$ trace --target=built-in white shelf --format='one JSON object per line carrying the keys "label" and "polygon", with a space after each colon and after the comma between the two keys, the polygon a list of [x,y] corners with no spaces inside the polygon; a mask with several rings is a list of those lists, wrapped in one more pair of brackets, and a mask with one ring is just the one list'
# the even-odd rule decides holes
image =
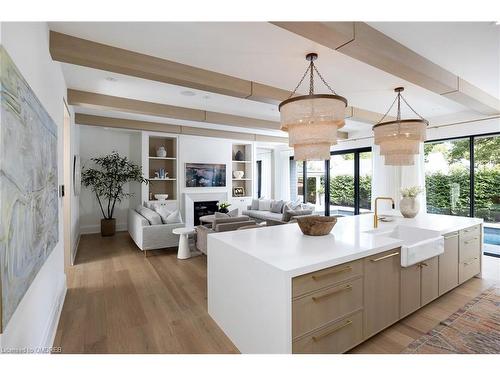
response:
{"label": "built-in white shelf", "polygon": [[176,160],[176,158],[174,157],[159,157],[149,156],[149,159],[158,160]]}
{"label": "built-in white shelf", "polygon": [[247,178],[233,178],[233,181],[250,181],[253,179]]}
{"label": "built-in white shelf", "polygon": [[252,163],[252,161],[246,161],[246,160],[244,161],[232,160],[233,163]]}
{"label": "built-in white shelf", "polygon": [[172,199],[160,200],[152,199],[154,200],[148,200],[148,202],[174,202],[178,201],[176,199]]}
{"label": "built-in white shelf", "polygon": [[151,178],[148,180],[153,181],[176,181],[176,179],[174,178]]}

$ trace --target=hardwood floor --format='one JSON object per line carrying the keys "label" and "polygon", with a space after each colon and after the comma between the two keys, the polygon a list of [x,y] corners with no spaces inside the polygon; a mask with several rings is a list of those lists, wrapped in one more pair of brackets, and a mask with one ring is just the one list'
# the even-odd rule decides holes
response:
{"label": "hardwood floor", "polygon": [[[237,349],[225,335],[207,313],[206,258],[201,256],[182,261],[176,258],[176,249],[151,251],[147,259],[137,248],[126,232],[120,232],[114,237],[103,238],[99,235],[86,235],[81,238],[75,266],[70,269],[67,276],[68,290],[54,344],[61,347],[63,353],[238,353]],[[500,258],[485,257],[483,279],[473,279],[457,288],[352,350],[351,353],[399,353],[411,342],[431,329],[488,287],[500,281]]]}

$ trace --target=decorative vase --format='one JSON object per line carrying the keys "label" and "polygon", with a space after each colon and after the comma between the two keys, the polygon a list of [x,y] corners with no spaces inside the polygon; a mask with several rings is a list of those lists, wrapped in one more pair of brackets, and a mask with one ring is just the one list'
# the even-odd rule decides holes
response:
{"label": "decorative vase", "polygon": [[414,218],[418,213],[420,208],[420,204],[416,198],[408,197],[403,197],[400,202],[400,211],[404,218]]}
{"label": "decorative vase", "polygon": [[242,161],[244,160],[244,156],[242,152],[239,150],[238,150],[235,155],[235,160],[238,161]]}
{"label": "decorative vase", "polygon": [[156,151],[156,156],[159,157],[165,157],[167,156],[167,152],[164,146],[160,146]]}
{"label": "decorative vase", "polygon": [[219,211],[221,213],[226,213],[226,215],[229,211],[228,208],[220,208]]}
{"label": "decorative vase", "polygon": [[235,179],[239,179],[243,178],[244,174],[244,171],[233,171],[233,175]]}
{"label": "decorative vase", "polygon": [[101,219],[101,235],[104,236],[112,236],[115,234],[116,228],[116,219],[112,218],[113,219]]}

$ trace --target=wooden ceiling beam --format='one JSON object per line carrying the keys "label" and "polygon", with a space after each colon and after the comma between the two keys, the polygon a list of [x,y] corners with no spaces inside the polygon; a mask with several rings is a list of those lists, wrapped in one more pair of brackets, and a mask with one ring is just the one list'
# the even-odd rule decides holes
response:
{"label": "wooden ceiling beam", "polygon": [[[489,94],[415,52],[398,42],[365,23],[359,22],[346,23],[342,22],[271,22],[275,25],[327,47],[336,50],[353,58],[375,67],[461,104],[473,110],[486,115],[495,115],[500,113],[500,100]],[[353,34],[348,34],[351,27]]]}
{"label": "wooden ceiling beam", "polygon": [[[290,91],[255,82],[242,79],[147,55],[51,31],[50,36],[50,52],[53,60],[107,71],[180,86],[276,105],[289,97]],[[339,27],[344,33],[349,33],[350,23],[341,23]],[[372,117],[365,118],[358,116],[357,121],[373,124]],[[175,114],[176,110],[172,108],[168,111]],[[346,112],[346,116],[352,112],[349,108]],[[363,114],[365,110],[359,109],[358,113]],[[348,35],[346,40],[353,38]]]}
{"label": "wooden ceiling beam", "polygon": [[180,134],[211,137],[233,139],[253,141],[283,143],[288,144],[288,138],[282,137],[230,131],[187,126],[180,126],[176,125],[152,122],[125,119],[76,113],[75,116],[75,123],[81,125],[95,126],[113,128],[128,129],[132,130],[161,132],[173,134]]}
{"label": "wooden ceiling beam", "polygon": [[110,110],[169,118],[206,123],[210,123],[249,128],[259,128],[269,130],[279,130],[281,126],[279,122],[213,112],[174,106],[126,98],[68,89],[68,104],[88,108],[103,110]]}

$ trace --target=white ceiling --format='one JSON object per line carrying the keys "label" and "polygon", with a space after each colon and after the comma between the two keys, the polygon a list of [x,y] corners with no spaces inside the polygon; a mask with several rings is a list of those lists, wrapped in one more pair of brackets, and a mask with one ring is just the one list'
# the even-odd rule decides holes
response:
{"label": "white ceiling", "polygon": [[500,97],[500,26],[495,22],[377,22],[368,24],[432,61],[489,93],[494,96]]}
{"label": "white ceiling", "polygon": [[[49,23],[50,29],[99,42],[258,82],[289,90],[294,88],[306,68],[305,54],[312,51],[319,53],[318,68],[339,94],[345,96],[351,105],[380,113],[384,113],[394,98],[393,87],[405,86],[405,97],[419,113],[427,118],[467,112],[466,108],[450,100],[332,50],[265,22],[245,23],[198,22],[194,23],[167,22],[163,23],[77,23]],[[168,104],[278,121],[279,115],[275,106],[141,79],[72,65],[63,64],[63,70],[69,88],[78,89]],[[347,131],[371,130],[370,125],[348,122]],[[489,53],[485,53],[476,61],[469,59],[472,66],[481,66],[482,61],[489,58],[487,66],[491,65]],[[179,94],[187,89],[197,94],[189,97]],[[415,32],[416,23],[405,24]],[[320,90],[327,90],[318,82],[316,86]],[[107,76],[117,78],[114,82],[107,80]],[[386,25],[374,24],[379,29]],[[427,57],[424,51],[416,51]],[[477,84],[469,77],[463,77]]]}

